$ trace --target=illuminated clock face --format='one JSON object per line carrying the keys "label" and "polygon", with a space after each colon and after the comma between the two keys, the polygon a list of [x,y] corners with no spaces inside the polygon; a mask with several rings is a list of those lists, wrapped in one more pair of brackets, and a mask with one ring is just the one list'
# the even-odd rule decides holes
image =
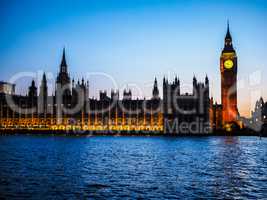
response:
{"label": "illuminated clock face", "polygon": [[224,67],[227,69],[232,69],[233,67],[233,61],[229,59],[224,62]]}

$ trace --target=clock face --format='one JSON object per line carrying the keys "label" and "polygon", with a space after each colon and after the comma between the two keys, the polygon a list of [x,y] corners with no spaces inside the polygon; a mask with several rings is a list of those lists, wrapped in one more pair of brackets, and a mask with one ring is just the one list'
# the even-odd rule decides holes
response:
{"label": "clock face", "polygon": [[227,69],[232,69],[233,67],[233,61],[229,59],[224,62],[224,67]]}

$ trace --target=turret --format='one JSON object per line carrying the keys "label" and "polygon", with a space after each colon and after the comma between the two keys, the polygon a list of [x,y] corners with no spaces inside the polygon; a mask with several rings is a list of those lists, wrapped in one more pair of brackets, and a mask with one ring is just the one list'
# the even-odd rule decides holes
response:
{"label": "turret", "polygon": [[99,96],[100,94],[100,101],[103,101],[107,99],[107,91],[100,91]]}
{"label": "turret", "polygon": [[35,82],[36,81],[32,80],[31,85],[29,88],[28,92],[28,96],[31,98],[38,96],[37,95],[37,87],[35,86]]}
{"label": "turret", "polygon": [[72,80],[72,88],[76,87],[75,86],[75,82],[73,78]]}
{"label": "turret", "polygon": [[115,101],[119,100],[119,92],[116,90],[117,91],[111,90],[111,98],[114,102]]}
{"label": "turret", "polygon": [[128,91],[125,89],[124,88],[123,95],[123,100],[131,100],[132,98],[132,93],[130,89]]}
{"label": "turret", "polygon": [[197,80],[194,74],[193,81],[193,86],[196,86],[197,84]]}
{"label": "turret", "polygon": [[174,88],[176,93],[174,93],[178,96],[180,96],[180,81],[178,77],[176,76],[175,75]]}
{"label": "turret", "polygon": [[206,74],[205,81],[205,86],[208,87],[209,87],[209,80],[207,75]]}
{"label": "turret", "polygon": [[40,87],[40,91],[38,101],[38,109],[40,113],[46,113],[47,111],[47,105],[48,91],[47,82],[46,75],[44,72],[42,79]]}
{"label": "turret", "polygon": [[60,70],[56,80],[56,90],[62,89],[63,87],[64,91],[63,96],[68,95],[70,95],[70,78],[68,72],[68,68],[66,60],[65,52],[65,48],[64,47],[63,52],[60,66]]}
{"label": "turret", "polygon": [[197,80],[194,74],[193,81],[193,94],[196,94],[197,88]]}
{"label": "turret", "polygon": [[176,86],[178,83],[178,79],[176,75],[175,77],[175,81],[174,82]]}
{"label": "turret", "polygon": [[60,73],[68,73],[67,69],[67,65],[65,53],[65,48],[63,48],[63,52],[60,68]]}
{"label": "turret", "polygon": [[82,86],[85,86],[84,78],[82,78]]}
{"label": "turret", "polygon": [[155,99],[158,99],[159,97],[159,92],[158,87],[157,80],[155,77],[154,83],[152,95],[153,97],[151,98]]}

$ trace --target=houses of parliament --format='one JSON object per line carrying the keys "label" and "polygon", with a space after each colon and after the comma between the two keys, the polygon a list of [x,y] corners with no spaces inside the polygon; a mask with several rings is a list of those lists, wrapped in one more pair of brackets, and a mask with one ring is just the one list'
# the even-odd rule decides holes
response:
{"label": "houses of parliament", "polygon": [[211,130],[228,129],[234,124],[238,124],[237,93],[236,83],[237,81],[237,56],[232,43],[232,39],[228,25],[223,48],[220,59],[221,85],[221,104],[214,103],[212,98],[210,98],[210,90],[209,79],[207,76],[203,82],[197,80],[194,75],[192,82],[193,88],[191,93],[183,93],[180,89],[180,80],[176,76],[173,81],[163,77],[163,99],[159,95],[158,81],[155,77],[150,99],[133,99],[131,89],[125,89],[121,97],[118,90],[112,90],[110,95],[105,91],[100,91],[98,99],[89,98],[90,90],[88,80],[75,81],[71,79],[68,70],[68,66],[64,48],[58,74],[55,83],[55,93],[49,96],[46,75],[44,72],[39,88],[37,88],[37,83],[33,80],[29,86],[27,95],[19,95],[15,94],[15,85],[5,82],[0,82],[0,129],[63,130],[107,131],[133,131],[182,132],[211,132]]}

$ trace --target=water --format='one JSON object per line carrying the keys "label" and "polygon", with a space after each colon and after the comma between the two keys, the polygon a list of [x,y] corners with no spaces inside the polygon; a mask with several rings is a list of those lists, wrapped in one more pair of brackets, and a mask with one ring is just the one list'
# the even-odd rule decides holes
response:
{"label": "water", "polygon": [[182,199],[210,198],[214,197],[236,199],[267,199],[267,138],[247,137],[183,137],[179,138],[157,137],[63,137],[41,136],[0,136],[0,197],[11,199],[17,198],[30,199],[162,199]]}

